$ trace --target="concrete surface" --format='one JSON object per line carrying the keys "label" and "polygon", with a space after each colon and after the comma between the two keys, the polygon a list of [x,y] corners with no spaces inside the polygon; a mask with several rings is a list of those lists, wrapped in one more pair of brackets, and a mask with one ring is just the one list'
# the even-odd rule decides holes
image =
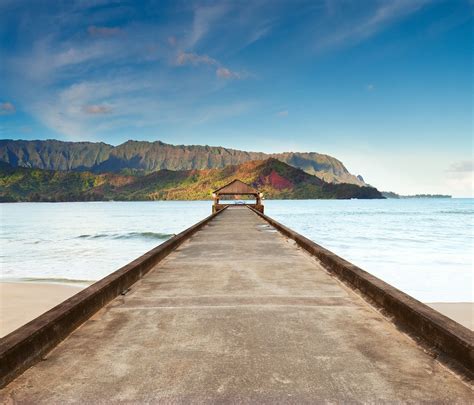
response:
{"label": "concrete surface", "polygon": [[473,401],[472,389],[425,352],[357,295],[325,272],[315,260],[245,207],[232,207],[219,215],[161,262],[144,278],[133,286],[129,293],[114,300],[74,332],[42,361],[25,372],[0,393],[1,402],[31,403],[170,402],[175,403],[204,402],[289,402],[293,403],[326,402],[374,402],[383,401],[468,403]]}

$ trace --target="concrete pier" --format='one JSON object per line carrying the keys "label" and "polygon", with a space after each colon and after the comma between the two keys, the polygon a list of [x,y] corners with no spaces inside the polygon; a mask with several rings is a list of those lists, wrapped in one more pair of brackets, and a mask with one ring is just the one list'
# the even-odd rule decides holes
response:
{"label": "concrete pier", "polygon": [[169,402],[178,403],[201,402],[267,403],[362,402],[402,402],[473,403],[472,387],[443,365],[353,290],[328,273],[321,263],[247,207],[232,207],[221,212],[151,269],[146,275],[85,322],[40,361],[20,375],[0,392],[2,402],[33,403]]}

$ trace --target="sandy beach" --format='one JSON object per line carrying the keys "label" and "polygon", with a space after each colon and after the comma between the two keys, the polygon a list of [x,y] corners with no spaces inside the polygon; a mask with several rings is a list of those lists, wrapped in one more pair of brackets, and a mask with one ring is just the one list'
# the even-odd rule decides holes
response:
{"label": "sandy beach", "polygon": [[47,311],[78,292],[84,288],[84,286],[76,286],[61,284],[33,283],[16,283],[6,282],[0,284],[0,337],[4,336]]}
{"label": "sandy beach", "polygon": [[474,303],[470,302],[463,302],[457,303],[427,303],[427,305],[459,323],[464,326],[474,331]]}
{"label": "sandy beach", "polygon": [[[32,283],[27,282],[19,283],[6,282],[0,284],[0,337],[4,336],[55,306],[61,302],[75,294],[85,287],[62,284]],[[474,303],[463,302],[465,303],[428,303],[429,306],[456,321],[469,329],[474,330]]]}

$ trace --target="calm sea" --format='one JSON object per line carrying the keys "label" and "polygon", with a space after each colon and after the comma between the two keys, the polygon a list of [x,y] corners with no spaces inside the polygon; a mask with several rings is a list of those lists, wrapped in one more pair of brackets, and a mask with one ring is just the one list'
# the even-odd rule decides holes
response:
{"label": "calm sea", "polygon": [[[404,200],[359,200],[337,201],[329,200],[265,201],[266,213],[279,221],[409,294],[425,302],[474,301],[473,284],[474,228],[474,199],[408,199]],[[87,283],[101,278],[208,215],[211,209],[211,201],[192,202],[136,202],[36,203],[0,204],[0,257],[1,281],[43,281]]]}

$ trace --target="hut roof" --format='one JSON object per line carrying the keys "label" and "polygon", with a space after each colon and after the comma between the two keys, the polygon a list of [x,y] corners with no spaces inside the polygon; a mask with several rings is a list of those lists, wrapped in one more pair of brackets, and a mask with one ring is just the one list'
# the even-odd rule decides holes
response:
{"label": "hut roof", "polygon": [[218,195],[258,195],[259,191],[245,183],[237,179],[218,189],[213,192]]}

